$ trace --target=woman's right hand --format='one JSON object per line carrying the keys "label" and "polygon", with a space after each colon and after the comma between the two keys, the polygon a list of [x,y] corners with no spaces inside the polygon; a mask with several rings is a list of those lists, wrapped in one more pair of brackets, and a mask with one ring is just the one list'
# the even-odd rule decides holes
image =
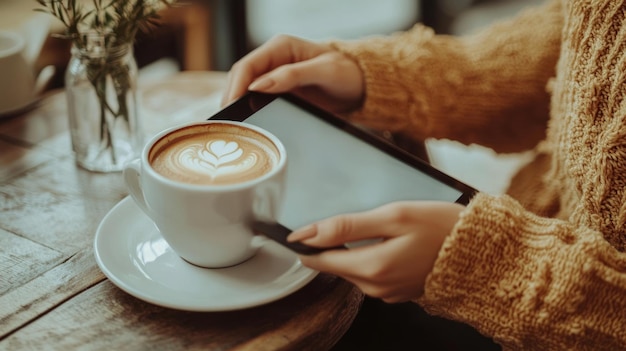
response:
{"label": "woman's right hand", "polygon": [[390,303],[409,301],[417,298],[423,294],[427,276],[432,270],[446,237],[451,233],[465,207],[455,203],[432,201],[399,201],[378,207],[368,211],[343,214],[324,219],[295,231],[287,237],[288,242],[299,242],[316,247],[331,247],[369,239],[380,239],[376,243],[351,248],[347,250],[330,250],[314,255],[300,255],[302,264],[313,269],[339,276],[353,283],[367,295],[378,298]]}
{"label": "woman's right hand", "polygon": [[341,53],[333,49],[329,45],[316,43],[285,35],[280,35],[270,40],[244,57],[233,65],[229,74],[227,86],[222,101],[222,106],[229,104],[241,96],[248,90],[270,93],[292,92],[322,107],[334,112],[347,112],[358,107],[363,99],[364,91],[364,81],[362,72],[356,63]]}

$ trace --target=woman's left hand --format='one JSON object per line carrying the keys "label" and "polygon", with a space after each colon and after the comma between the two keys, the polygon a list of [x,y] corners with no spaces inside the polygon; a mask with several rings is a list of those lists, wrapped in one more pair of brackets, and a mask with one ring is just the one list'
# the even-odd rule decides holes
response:
{"label": "woman's left hand", "polygon": [[309,256],[300,256],[302,263],[311,268],[339,276],[353,283],[366,294],[383,300],[389,303],[407,301],[418,297],[423,293],[426,277],[430,273],[445,238],[452,231],[464,206],[454,203],[422,201],[407,201],[391,203],[369,211],[332,217],[295,231],[288,237],[288,241],[300,241],[305,244],[317,247],[330,247],[367,239],[383,239],[378,243],[352,248],[348,250],[332,250]]}

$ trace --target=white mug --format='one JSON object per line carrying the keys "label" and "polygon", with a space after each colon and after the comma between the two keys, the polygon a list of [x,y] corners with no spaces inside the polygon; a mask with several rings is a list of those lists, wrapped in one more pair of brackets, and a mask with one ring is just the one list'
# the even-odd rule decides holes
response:
{"label": "white mug", "polygon": [[8,114],[19,110],[33,103],[46,85],[54,73],[54,66],[48,66],[43,69],[37,77],[35,76],[33,60],[25,54],[27,50],[25,41],[21,35],[15,32],[9,31],[0,31],[0,78],[0,114]]}
{"label": "white mug", "polygon": [[[236,265],[252,257],[258,248],[251,225],[254,220],[276,220],[283,202],[287,156],[283,144],[272,134],[256,126],[241,122],[209,121],[191,123],[165,130],[152,138],[144,148],[139,159],[132,161],[125,166],[123,176],[130,194],[137,204],[153,221],[165,240],[180,257],[197,266],[215,268]],[[253,171],[252,164],[263,157],[252,155],[244,141],[228,142],[229,135],[215,134],[224,131],[228,133],[238,133],[242,130],[254,143],[262,139],[264,148],[270,147],[273,157],[266,172],[248,179],[237,179],[245,174],[239,170]],[[233,182],[226,184],[200,184],[207,176]],[[178,144],[197,137],[203,140],[184,146]]]}

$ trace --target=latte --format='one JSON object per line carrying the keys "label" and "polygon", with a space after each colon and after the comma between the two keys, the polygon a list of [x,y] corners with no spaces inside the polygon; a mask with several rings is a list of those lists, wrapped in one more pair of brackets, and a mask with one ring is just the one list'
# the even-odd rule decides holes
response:
{"label": "latte", "polygon": [[225,185],[246,182],[260,177],[272,170],[279,163],[280,153],[272,141],[262,134],[245,126],[222,123],[213,123],[204,125],[196,125],[176,130],[164,136],[154,144],[148,156],[151,167],[160,174],[170,179],[181,182],[200,185]]}

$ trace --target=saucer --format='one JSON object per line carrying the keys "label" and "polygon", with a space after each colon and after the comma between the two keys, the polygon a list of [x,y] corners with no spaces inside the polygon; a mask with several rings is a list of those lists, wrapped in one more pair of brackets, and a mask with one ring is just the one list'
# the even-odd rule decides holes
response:
{"label": "saucer", "polygon": [[266,240],[254,257],[238,265],[225,268],[214,269],[202,268],[188,263],[179,257],[164,240],[153,223],[136,205],[131,197],[126,197],[110,210],[99,225],[95,237],[94,248],[97,264],[110,281],[126,292],[140,299],[160,306],[189,311],[224,311],[241,309],[256,306],[274,301],[294,292],[309,282],[319,273],[302,265],[295,253],[270,240]]}

